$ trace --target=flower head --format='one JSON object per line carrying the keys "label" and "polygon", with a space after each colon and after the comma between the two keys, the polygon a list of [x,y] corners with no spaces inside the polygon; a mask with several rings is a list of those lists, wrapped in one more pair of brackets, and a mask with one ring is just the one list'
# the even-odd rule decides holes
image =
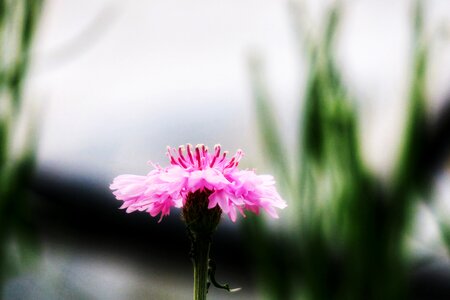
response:
{"label": "flower head", "polygon": [[187,201],[194,195],[203,194],[208,201],[207,208],[217,210],[217,207],[234,222],[238,212],[244,217],[246,210],[258,214],[261,209],[265,210],[271,217],[278,218],[276,208],[282,209],[287,206],[276,190],[274,178],[269,175],[257,175],[251,170],[238,170],[238,164],[243,155],[243,150],[238,150],[232,158],[227,157],[228,153],[222,150],[220,145],[216,145],[211,153],[205,145],[197,145],[194,149],[189,143],[185,147],[181,145],[178,149],[168,147],[167,154],[171,165],[164,168],[158,165],[153,165],[154,169],[145,176],[131,175],[121,175],[115,178],[110,187],[117,199],[123,201],[121,208],[125,208],[128,213],[135,211],[145,211],[154,216],[161,214],[161,218],[169,214],[172,206],[186,210],[186,205],[191,205],[192,201]]}

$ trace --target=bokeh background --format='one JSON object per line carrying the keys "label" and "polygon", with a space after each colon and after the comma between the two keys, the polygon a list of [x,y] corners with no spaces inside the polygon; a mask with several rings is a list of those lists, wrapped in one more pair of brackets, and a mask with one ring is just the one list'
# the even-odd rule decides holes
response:
{"label": "bokeh background", "polygon": [[1,299],[191,299],[191,269],[188,253],[189,245],[179,211],[173,210],[170,217],[160,223],[144,213],[125,215],[107,187],[118,174],[144,174],[149,171],[148,160],[166,164],[165,147],[190,143],[219,144],[231,151],[241,148],[247,153],[240,166],[276,175],[280,192],[289,205],[276,221],[250,217],[233,224],[224,218],[215,236],[212,251],[218,265],[217,278],[243,290],[233,294],[211,289],[210,299],[450,299],[450,173],[449,169],[450,65],[450,2],[441,0],[415,1],[327,1],[299,0],[181,1],[171,0],[133,1],[99,0],[62,1],[0,0],[1,61],[0,92],[0,141]]}

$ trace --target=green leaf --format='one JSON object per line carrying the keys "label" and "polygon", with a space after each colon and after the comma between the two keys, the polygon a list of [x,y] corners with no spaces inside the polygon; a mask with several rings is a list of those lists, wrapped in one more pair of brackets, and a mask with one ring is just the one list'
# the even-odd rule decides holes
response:
{"label": "green leaf", "polygon": [[274,109],[270,100],[266,85],[262,78],[263,76],[263,72],[261,62],[255,57],[253,57],[250,62],[250,69],[255,102],[256,116],[264,147],[263,148],[267,156],[277,169],[281,178],[288,187],[291,181],[289,168],[288,167],[287,156],[281,136],[279,132],[278,124]]}

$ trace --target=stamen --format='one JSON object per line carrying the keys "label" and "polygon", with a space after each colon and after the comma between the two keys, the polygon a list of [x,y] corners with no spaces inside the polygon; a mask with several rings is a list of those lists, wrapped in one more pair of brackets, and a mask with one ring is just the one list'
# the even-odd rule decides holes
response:
{"label": "stamen", "polygon": [[172,150],[172,155],[177,161],[178,157],[177,149],[175,148],[170,149]]}
{"label": "stamen", "polygon": [[202,157],[201,159],[202,165],[202,169],[203,167],[203,166],[207,166],[206,157]]}
{"label": "stamen", "polygon": [[219,156],[220,154],[221,148],[220,144],[216,144],[214,147],[215,151],[215,156]]}
{"label": "stamen", "polygon": [[182,161],[187,162],[186,158],[185,157],[183,151],[184,153],[184,146],[182,145],[180,145],[178,149],[178,153],[179,157]]}
{"label": "stamen", "polygon": [[201,160],[200,151],[200,145],[197,145],[195,149],[196,158],[198,163],[198,166],[201,170],[202,168]]}
{"label": "stamen", "polygon": [[203,152],[203,156],[204,160],[202,162],[203,166],[205,166],[209,165],[210,157],[209,153],[208,155],[208,150],[209,150],[207,146],[203,146],[202,148]]}
{"label": "stamen", "polygon": [[215,155],[212,159],[211,163],[208,165],[211,167],[213,167],[215,163],[216,157]]}
{"label": "stamen", "polygon": [[162,169],[162,167],[157,163],[153,163],[152,161],[148,161],[147,164],[152,166],[156,169]]}
{"label": "stamen", "polygon": [[193,156],[191,150],[192,145],[191,144],[187,144],[187,154],[192,165],[194,165],[194,161]]}
{"label": "stamen", "polygon": [[171,150],[170,146],[167,146],[167,150],[166,154],[170,160],[171,164],[174,165],[178,165],[178,164],[174,158],[171,153]]}
{"label": "stamen", "polygon": [[224,169],[227,168],[228,168],[233,165],[234,161],[235,161],[235,157],[232,157],[232,158],[229,162],[224,168]]}
{"label": "stamen", "polygon": [[228,151],[224,151],[221,159],[218,163],[220,164],[221,163],[225,160],[226,156],[228,153]]}
{"label": "stamen", "polygon": [[237,167],[239,163],[241,158],[244,156],[244,152],[240,149],[238,149],[235,155],[236,159],[235,163],[235,167]]}
{"label": "stamen", "polygon": [[167,152],[166,154],[169,158],[170,159],[170,163],[173,165],[178,165],[177,161],[176,161],[172,155],[171,156],[170,152]]}
{"label": "stamen", "polygon": [[215,145],[214,150],[215,148],[215,152],[214,155],[210,164],[210,167],[213,167],[217,158],[219,157],[221,149],[219,144]]}
{"label": "stamen", "polygon": [[186,169],[188,167],[186,165],[181,158],[180,156],[178,159],[179,164],[184,168]]}

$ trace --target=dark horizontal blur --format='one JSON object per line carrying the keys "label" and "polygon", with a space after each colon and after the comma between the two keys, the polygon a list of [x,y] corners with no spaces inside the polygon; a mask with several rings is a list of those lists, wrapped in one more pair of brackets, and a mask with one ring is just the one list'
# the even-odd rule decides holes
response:
{"label": "dark horizontal blur", "polygon": [[[98,186],[81,178],[67,177],[47,171],[42,171],[36,175],[32,188],[35,196],[33,203],[36,225],[44,247],[62,247],[70,250],[73,256],[84,252],[84,257],[112,257],[117,261],[136,267],[142,273],[156,267],[170,274],[183,274],[188,280],[191,276],[191,264],[188,257],[189,242],[185,233],[185,228],[177,210],[159,223],[145,213],[129,215],[118,209],[120,205],[105,186]],[[218,265],[218,277],[224,280],[228,280],[235,286],[243,286],[243,291],[238,296],[243,299],[256,299],[254,275],[250,266],[251,259],[245,246],[248,246],[243,239],[238,226],[230,226],[220,225],[214,238],[212,253]],[[415,262],[410,271],[411,290],[412,299],[416,300],[443,299],[450,299],[450,263],[444,263],[440,260],[429,259]],[[229,295],[214,291],[213,294],[227,298]],[[185,288],[189,294],[189,284]],[[339,277],[339,268],[335,276]]]}
{"label": "dark horizontal blur", "polygon": [[[107,257],[124,266],[134,266],[139,274],[155,268],[168,275],[173,274],[173,288],[177,288],[177,278],[182,274],[187,280],[181,288],[187,291],[186,299],[190,298],[191,263],[189,259],[190,244],[187,238],[185,227],[181,219],[179,210],[172,210],[171,215],[165,218],[161,222],[145,213],[128,214],[118,209],[121,203],[114,199],[107,186],[99,186],[81,178],[65,177],[60,174],[47,171],[42,171],[36,174],[32,187],[33,193],[33,213],[39,237],[44,247],[61,247],[75,256],[85,253],[82,257]],[[212,256],[218,266],[217,279],[227,281],[233,286],[243,287],[243,292],[237,295],[239,299],[249,296],[254,289],[254,284],[249,266],[249,258],[237,224],[232,225],[224,223],[220,225],[213,239]],[[225,296],[226,292],[214,291],[213,294]]]}

